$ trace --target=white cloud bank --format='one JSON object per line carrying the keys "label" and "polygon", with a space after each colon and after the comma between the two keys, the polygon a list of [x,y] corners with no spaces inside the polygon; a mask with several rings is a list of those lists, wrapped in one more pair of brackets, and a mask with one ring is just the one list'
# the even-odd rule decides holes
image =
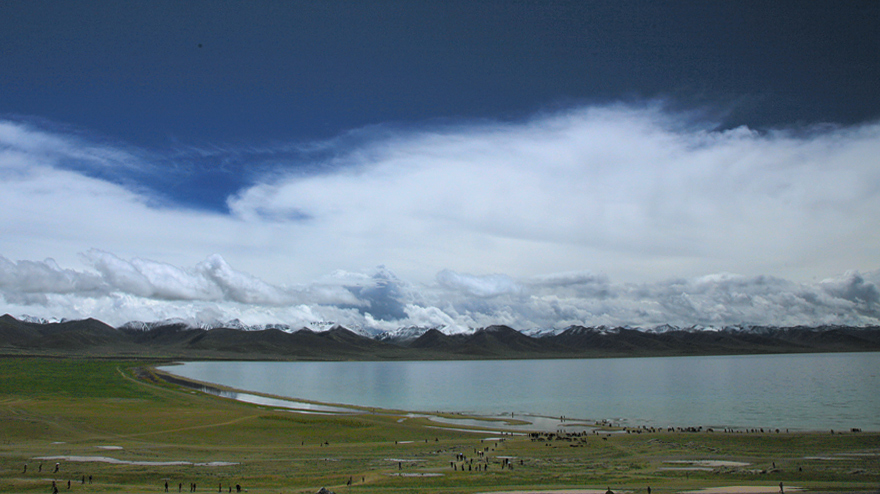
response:
{"label": "white cloud bank", "polygon": [[[759,132],[744,128],[721,131],[653,105],[586,107],[508,124],[488,122],[405,131],[358,132],[356,144],[323,143],[319,147],[327,158],[315,163],[280,163],[227,199],[229,215],[180,207],[151,187],[149,177],[163,171],[146,153],[17,122],[0,120],[0,311],[52,317],[99,317],[117,325],[128,320],[237,318],[254,323],[326,320],[376,327],[410,324],[469,327],[503,322],[521,328],[581,324],[876,324],[880,209],[880,124]],[[235,159],[246,159],[247,150],[237,149]],[[375,272],[365,268],[381,264],[389,267]]]}
{"label": "white cloud bank", "polygon": [[647,283],[614,283],[605,277],[583,273],[516,279],[503,275],[479,276],[443,270],[432,284],[417,285],[401,280],[382,267],[369,274],[339,272],[311,285],[292,287],[273,285],[232,268],[217,254],[187,269],[141,259],[124,260],[112,254],[93,250],[83,255],[97,272],[63,269],[51,259],[41,262],[0,260],[0,307],[12,314],[48,318],[97,318],[117,326],[130,321],[155,321],[176,318],[195,324],[221,322],[237,319],[249,325],[286,324],[294,328],[330,321],[351,327],[386,331],[405,326],[442,327],[452,333],[495,324],[507,324],[518,329],[561,328],[571,325],[628,325],[648,328],[662,325],[722,327],[735,324],[791,326],[837,324],[861,326],[880,324],[880,271],[863,275],[854,271],[816,283],[800,283],[764,276],[748,277],[725,274]]}
{"label": "white cloud bank", "polygon": [[479,273],[501,272],[519,276],[587,269],[627,280],[657,280],[672,276],[696,276],[711,272],[768,273],[804,280],[854,268],[876,269],[880,203],[880,126],[816,130],[801,135],[780,131],[762,134],[743,128],[719,132],[690,124],[658,110],[615,107],[586,109],[512,125],[477,125],[387,137],[342,156],[331,172],[306,176],[290,175],[248,188],[228,201],[235,216],[251,221],[297,212],[311,219],[295,227],[319,248],[307,251],[311,257],[352,260],[349,268],[388,262],[401,274],[423,279],[443,268]]}

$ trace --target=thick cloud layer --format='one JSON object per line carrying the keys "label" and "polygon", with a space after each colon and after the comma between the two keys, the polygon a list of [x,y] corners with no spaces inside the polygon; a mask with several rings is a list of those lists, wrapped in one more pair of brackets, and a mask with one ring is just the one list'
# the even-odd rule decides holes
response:
{"label": "thick cloud layer", "polygon": [[[0,287],[4,312],[52,317],[102,317],[113,323],[174,317],[196,320],[238,318],[252,323],[333,321],[358,326],[388,328],[400,325],[444,325],[457,330],[502,322],[521,328],[584,324],[874,324],[876,320],[880,200],[880,124],[765,130],[716,128],[692,115],[667,111],[659,104],[583,107],[513,123],[481,122],[407,129],[365,128],[328,142],[142,150],[58,128],[0,119]],[[192,206],[191,194],[172,185],[177,176],[202,173],[206,160],[217,164],[238,192],[226,198],[227,212]]]}
{"label": "thick cloud layer", "polygon": [[580,110],[515,125],[476,125],[388,137],[343,156],[334,171],[318,174],[281,176],[246,189],[228,201],[235,216],[248,220],[296,213],[308,219],[296,228],[310,236],[329,235],[342,241],[320,247],[342,258],[358,259],[362,266],[377,258],[393,260],[396,269],[407,275],[448,268],[475,273],[503,272],[521,276],[586,269],[632,280],[656,280],[671,276],[726,271],[753,275],[770,273],[805,279],[861,266],[876,268],[874,225],[880,214],[880,126],[760,133],[743,128],[718,132],[655,109],[612,107]]}
{"label": "thick cloud layer", "polygon": [[238,319],[248,324],[285,324],[295,327],[325,327],[330,322],[373,330],[391,330],[404,326],[440,327],[449,332],[460,332],[493,324],[507,324],[520,329],[561,328],[571,325],[627,325],[648,328],[663,325],[721,327],[731,325],[808,325],[841,324],[862,326],[880,324],[880,274],[851,272],[815,283],[799,283],[765,276],[747,277],[726,274],[639,284],[615,283],[605,277],[583,273],[516,279],[503,275],[479,276],[445,270],[437,274],[436,282],[424,285],[408,284],[383,267],[363,274],[340,272],[312,285],[295,287],[275,286],[232,268],[217,254],[188,269],[141,259],[125,260],[107,252],[91,251],[83,256],[93,264],[94,271],[78,271],[61,268],[53,260],[12,262],[0,256],[0,301],[6,312],[47,318],[60,317],[73,318],[98,317],[116,326],[132,320],[154,321],[175,318],[195,323],[213,323]]}

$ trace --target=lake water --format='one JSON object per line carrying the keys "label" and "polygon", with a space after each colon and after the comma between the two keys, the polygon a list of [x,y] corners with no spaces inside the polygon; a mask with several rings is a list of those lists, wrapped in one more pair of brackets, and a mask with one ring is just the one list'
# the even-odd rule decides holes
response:
{"label": "lake water", "polygon": [[608,420],[628,426],[687,426],[808,430],[880,430],[880,353],[864,353],[553,360],[431,361],[379,362],[195,362],[161,368],[175,375],[248,391],[319,402],[424,412],[442,411],[481,415],[534,415],[589,420]]}

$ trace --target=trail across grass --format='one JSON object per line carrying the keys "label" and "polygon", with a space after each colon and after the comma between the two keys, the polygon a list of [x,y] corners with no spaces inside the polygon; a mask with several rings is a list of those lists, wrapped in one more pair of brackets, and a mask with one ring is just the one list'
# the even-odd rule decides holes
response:
{"label": "trail across grass", "polygon": [[194,483],[197,492],[236,492],[236,485],[251,493],[316,493],[322,486],[339,493],[465,493],[515,491],[618,491],[665,493],[734,486],[773,489],[782,481],[788,490],[876,492],[880,484],[880,435],[873,433],[775,433],[753,434],[658,432],[591,434],[584,437],[531,437],[461,431],[395,412],[352,414],[307,414],[236,402],[151,379],[145,362],[56,359],[6,358],[0,362],[0,492],[52,492],[53,480],[61,493],[140,493],[163,492],[167,481],[170,492],[188,492]]}

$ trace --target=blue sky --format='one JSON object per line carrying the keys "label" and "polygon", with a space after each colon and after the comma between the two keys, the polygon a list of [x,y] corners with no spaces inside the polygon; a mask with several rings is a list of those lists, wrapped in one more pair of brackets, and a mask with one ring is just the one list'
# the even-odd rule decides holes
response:
{"label": "blue sky", "polygon": [[330,319],[367,327],[425,324],[461,328],[504,322],[520,327],[591,324],[877,323],[880,185],[880,5],[876,2],[573,2],[560,1],[370,2],[11,2],[0,3],[0,222],[0,311],[49,317],[104,317],[112,322],[169,317],[299,323]]}

